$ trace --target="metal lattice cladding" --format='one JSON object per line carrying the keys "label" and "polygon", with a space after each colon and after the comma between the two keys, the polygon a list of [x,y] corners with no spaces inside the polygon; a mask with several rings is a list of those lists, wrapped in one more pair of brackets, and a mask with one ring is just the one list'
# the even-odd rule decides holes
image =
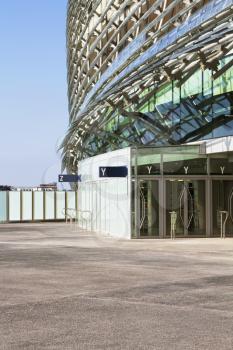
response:
{"label": "metal lattice cladding", "polygon": [[[80,0],[69,0],[67,10],[67,48],[68,90],[70,121],[69,130],[62,144],[63,154],[63,167],[72,172],[76,172],[78,160],[108,150],[126,146],[143,144],[143,133],[149,130],[155,143],[164,139],[171,144],[177,143],[162,119],[156,118],[152,121],[150,116],[139,112],[140,108],[152,95],[158,88],[171,81],[179,81],[180,85],[198,69],[211,69],[218,75],[218,61],[233,48],[232,40],[233,36],[232,20],[233,10],[233,0],[98,0],[94,1]],[[117,115],[121,121],[117,126],[110,123]],[[208,128],[207,122],[200,125],[200,131]],[[182,141],[189,139],[185,134]]]}

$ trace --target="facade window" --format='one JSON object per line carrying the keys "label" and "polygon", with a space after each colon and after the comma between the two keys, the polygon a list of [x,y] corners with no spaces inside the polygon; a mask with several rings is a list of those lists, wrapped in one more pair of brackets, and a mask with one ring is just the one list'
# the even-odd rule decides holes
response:
{"label": "facade window", "polygon": [[211,175],[232,175],[233,173],[233,155],[231,154],[227,155],[229,156],[224,156],[224,157],[219,155],[218,158],[210,158],[210,171]]}
{"label": "facade window", "polygon": [[[233,67],[231,67],[223,73],[219,78],[215,79],[213,85],[213,89],[214,95],[217,95],[233,91]],[[224,58],[220,61],[219,69],[223,68],[223,67],[233,59],[233,56],[229,56]]]}
{"label": "facade window", "polygon": [[156,105],[160,105],[165,103],[173,101],[172,100],[172,83],[169,83],[161,87],[156,93]]}
{"label": "facade window", "polygon": [[193,95],[200,94],[202,93],[202,71],[199,69],[182,85],[181,90],[181,97],[182,99]]}
{"label": "facade window", "polygon": [[207,69],[203,71],[203,95],[205,96],[212,95],[212,89],[213,85],[212,76],[212,71],[208,69]]}
{"label": "facade window", "polygon": [[172,88],[173,92],[172,90],[173,94],[173,103],[175,104],[179,104],[180,102],[180,87],[177,86],[178,81],[173,81],[173,90]]}
{"label": "facade window", "polygon": [[163,173],[166,175],[178,174],[183,175],[189,175],[194,174],[196,175],[207,174],[207,159],[198,157],[191,154],[189,155],[167,154],[165,154],[163,160]]}
{"label": "facade window", "polygon": [[155,109],[155,95],[154,95],[150,98],[149,103],[149,112],[153,112]]}

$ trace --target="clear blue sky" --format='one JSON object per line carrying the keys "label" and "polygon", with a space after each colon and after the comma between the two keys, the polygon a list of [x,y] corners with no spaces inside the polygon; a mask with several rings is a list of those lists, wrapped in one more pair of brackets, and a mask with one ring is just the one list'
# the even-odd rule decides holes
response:
{"label": "clear blue sky", "polygon": [[66,73],[66,51],[65,44],[66,8],[67,0],[42,0],[38,1],[28,0],[10,0],[1,2],[0,19],[0,184],[17,185],[36,185],[42,182],[57,181],[57,175],[60,171],[60,156],[56,153],[57,147],[67,129],[68,119]]}

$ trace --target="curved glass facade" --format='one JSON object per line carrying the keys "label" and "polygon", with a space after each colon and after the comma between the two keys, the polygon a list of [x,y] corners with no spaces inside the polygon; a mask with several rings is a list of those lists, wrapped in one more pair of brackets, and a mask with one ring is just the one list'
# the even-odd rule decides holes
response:
{"label": "curved glass facade", "polygon": [[232,43],[233,31],[232,19],[233,13],[233,0],[221,0],[186,2],[180,0],[172,1],[139,0],[135,2],[127,1],[106,0],[98,1],[69,0],[68,5],[67,30],[68,72],[68,89],[70,120],[69,130],[62,144],[63,154],[63,166],[70,172],[76,172],[79,160],[101,153],[129,146],[151,146],[174,145],[211,138],[233,135],[233,67]]}

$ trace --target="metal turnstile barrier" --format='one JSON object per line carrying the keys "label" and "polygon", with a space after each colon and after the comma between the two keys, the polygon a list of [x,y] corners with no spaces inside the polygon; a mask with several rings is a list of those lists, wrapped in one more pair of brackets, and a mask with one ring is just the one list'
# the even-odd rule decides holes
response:
{"label": "metal turnstile barrier", "polygon": [[169,211],[170,217],[171,227],[170,231],[171,239],[175,239],[176,222],[177,220],[177,213],[174,211],[170,212]]}
{"label": "metal turnstile barrier", "polygon": [[[219,211],[220,215],[220,221],[221,229],[220,236],[221,238],[225,238],[226,236],[226,223],[229,216],[229,212],[227,211]],[[224,220],[224,216],[225,214],[225,218]]]}

